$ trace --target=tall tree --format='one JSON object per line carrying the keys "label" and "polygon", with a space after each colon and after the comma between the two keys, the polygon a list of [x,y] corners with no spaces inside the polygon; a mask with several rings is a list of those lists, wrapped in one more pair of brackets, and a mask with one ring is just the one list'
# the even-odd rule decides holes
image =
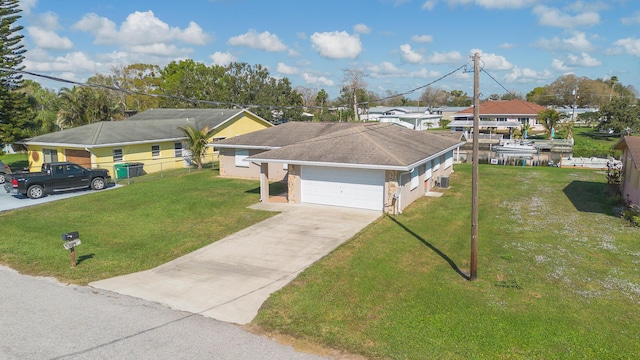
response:
{"label": "tall tree", "polygon": [[54,90],[44,88],[37,82],[30,80],[25,80],[23,88],[27,96],[29,105],[29,114],[30,122],[25,134],[26,136],[30,137],[52,132],[58,130],[57,119],[57,115],[59,107],[58,95]]}
{"label": "tall tree", "polygon": [[471,106],[472,102],[472,100],[470,96],[465,92],[461,90],[452,90],[450,93],[449,105],[452,106],[458,107]]}
{"label": "tall tree", "polygon": [[363,71],[353,68],[343,69],[343,90],[348,96],[348,98],[351,98],[349,102],[353,110],[353,117],[354,121],[359,121],[358,110],[358,90],[364,90],[368,84],[364,81],[365,75]]}
{"label": "tall tree", "polygon": [[185,140],[184,140],[191,155],[191,160],[196,163],[198,170],[202,170],[203,159],[208,140],[216,129],[211,129],[207,126],[199,130],[191,126],[177,127],[185,134]]}
{"label": "tall tree", "polygon": [[433,108],[443,106],[447,104],[448,99],[450,95],[447,91],[441,89],[430,87],[426,87],[420,97],[419,102],[429,108]]}
{"label": "tall tree", "polygon": [[[23,85],[22,75],[16,72],[8,71],[0,71],[0,143],[12,143],[19,140],[25,136],[24,130],[28,127],[29,117],[28,110],[29,106],[25,93],[20,90]],[[20,17],[19,0],[0,0],[0,67],[19,71],[24,69],[22,64],[26,50],[21,42],[24,36],[18,33],[24,28],[16,23]]]}
{"label": "tall tree", "polygon": [[637,102],[635,99],[631,100],[630,98],[611,98],[613,99],[602,106],[598,112],[601,119],[598,129],[605,130],[612,130],[616,133],[625,133],[630,130],[636,132],[640,132],[640,110]]}

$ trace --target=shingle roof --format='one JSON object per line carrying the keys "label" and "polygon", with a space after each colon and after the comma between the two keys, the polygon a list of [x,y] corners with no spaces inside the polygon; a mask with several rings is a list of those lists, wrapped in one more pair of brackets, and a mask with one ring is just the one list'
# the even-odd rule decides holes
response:
{"label": "shingle roof", "polygon": [[[481,116],[502,115],[523,115],[536,116],[540,112],[547,109],[546,107],[533,103],[518,99],[511,100],[505,100],[485,101],[480,104],[479,113]],[[455,114],[473,114],[474,107],[470,107]]]}
{"label": "shingle roof", "polygon": [[151,142],[162,140],[179,140],[185,136],[177,127],[192,126],[198,129],[208,126],[211,130],[247,110],[237,109],[151,109],[121,121],[95,123],[38,136],[22,141],[26,144],[53,144],[92,147],[108,146],[118,144]]}
{"label": "shingle roof", "polygon": [[250,161],[263,162],[275,161],[290,163],[323,164],[335,166],[349,166],[353,167],[407,170],[419,165],[438,155],[462,145],[459,141],[449,135],[436,134],[408,129],[394,124],[381,123],[352,127],[291,145],[268,151],[246,158]]}
{"label": "shingle roof", "polygon": [[625,136],[612,147],[616,150],[622,150],[626,147],[628,148],[632,158],[634,164],[636,168],[640,168],[640,136]]}
{"label": "shingle roof", "polygon": [[289,122],[284,124],[254,132],[215,142],[214,146],[218,147],[235,148],[252,148],[271,149],[289,145],[349,128],[365,126],[363,123],[340,123],[306,122]]}

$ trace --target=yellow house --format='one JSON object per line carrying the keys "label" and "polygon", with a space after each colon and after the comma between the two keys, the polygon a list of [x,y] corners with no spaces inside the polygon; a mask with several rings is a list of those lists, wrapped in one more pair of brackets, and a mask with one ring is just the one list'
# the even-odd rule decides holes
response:
{"label": "yellow house", "polygon": [[[141,164],[143,173],[150,173],[189,166],[191,162],[190,153],[183,147],[184,134],[178,127],[191,126],[198,130],[206,126],[215,130],[209,142],[225,139],[270,127],[274,125],[249,111],[242,109],[150,109],[121,121],[111,122],[99,122],[39,136],[22,141],[28,151],[30,171],[39,171],[43,162],[70,161],[86,167],[114,169],[117,164]],[[216,160],[216,155],[212,147],[207,147],[205,162]]]}

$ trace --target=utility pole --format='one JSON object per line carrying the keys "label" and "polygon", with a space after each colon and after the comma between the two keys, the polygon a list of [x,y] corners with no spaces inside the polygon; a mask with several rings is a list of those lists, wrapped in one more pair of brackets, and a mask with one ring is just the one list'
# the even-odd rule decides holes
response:
{"label": "utility pole", "polygon": [[578,87],[576,86],[573,91],[574,101],[573,106],[572,121],[575,121],[575,114],[577,103],[577,99]]}
{"label": "utility pole", "polygon": [[470,271],[469,280],[474,281],[477,279],[477,252],[478,230],[478,185],[479,141],[479,97],[480,93],[479,86],[479,54],[475,52],[474,57],[474,108],[473,112],[474,116],[473,132],[472,179],[472,208],[471,231],[471,248]]}

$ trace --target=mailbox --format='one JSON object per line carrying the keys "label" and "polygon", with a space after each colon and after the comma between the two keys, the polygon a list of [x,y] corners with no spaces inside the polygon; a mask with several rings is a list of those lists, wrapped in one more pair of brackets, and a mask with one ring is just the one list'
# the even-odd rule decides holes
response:
{"label": "mailbox", "polygon": [[79,238],[79,232],[77,231],[72,232],[66,233],[62,235],[62,240],[67,241],[74,240]]}

